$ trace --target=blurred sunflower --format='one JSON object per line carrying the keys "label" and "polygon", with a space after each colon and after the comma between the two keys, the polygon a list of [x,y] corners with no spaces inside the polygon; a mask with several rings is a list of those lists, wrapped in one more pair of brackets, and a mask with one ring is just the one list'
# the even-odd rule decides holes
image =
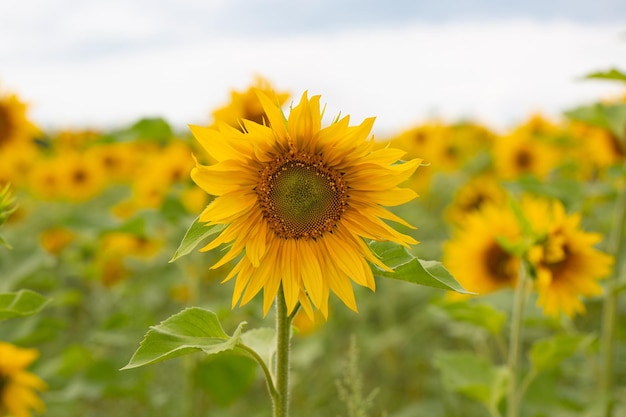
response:
{"label": "blurred sunflower", "polygon": [[102,168],[84,153],[67,152],[58,156],[61,169],[60,174],[60,179],[61,189],[64,196],[72,201],[82,201],[90,199],[94,197],[100,193],[106,184],[106,174]]}
{"label": "blurred sunflower", "polygon": [[461,224],[467,215],[479,211],[485,204],[493,204],[500,205],[504,203],[505,199],[505,191],[493,176],[485,174],[471,179],[460,188],[455,194],[452,202],[446,211],[446,217],[454,224]]}
{"label": "blurred sunflower", "polygon": [[532,175],[541,179],[545,178],[556,165],[559,161],[558,154],[550,145],[543,141],[526,134],[518,132],[513,133],[499,138],[494,143],[493,153],[495,169],[500,178],[507,180],[512,180],[524,175]]}
{"label": "blurred sunflower", "polygon": [[52,200],[60,198],[63,193],[62,168],[59,158],[40,158],[39,163],[34,166],[28,177],[28,185],[31,192],[38,198],[46,200]]}
{"label": "blurred sunflower", "polygon": [[117,182],[126,182],[131,180],[136,169],[137,164],[134,143],[123,143],[114,143],[100,144],[89,148],[86,152],[86,156],[103,170],[108,181]]}
{"label": "blurred sunflower", "polygon": [[530,250],[529,259],[536,267],[536,287],[538,294],[538,303],[547,315],[556,316],[561,312],[569,316],[585,311],[581,298],[600,294],[602,290],[597,281],[610,273],[612,261],[611,257],[592,247],[601,240],[601,235],[580,230],[581,215],[577,214],[567,215],[563,206],[559,201],[553,201],[533,199],[526,199],[523,203],[524,213],[538,235],[542,237],[537,245]]}
{"label": "blurred sunflower", "polygon": [[27,118],[27,105],[21,101],[16,94],[11,94],[4,96],[0,96],[0,149],[18,143],[26,143],[32,142],[33,138],[39,134],[39,129]]}
{"label": "blurred sunflower", "polygon": [[45,409],[44,403],[36,396],[35,391],[41,391],[46,389],[46,383],[34,374],[25,370],[38,356],[37,350],[33,349],[24,349],[5,342],[0,342],[0,415],[4,416],[19,417],[29,417],[32,415],[31,410],[41,414]]}
{"label": "blurred sunflower", "polygon": [[289,99],[290,94],[286,92],[275,92],[269,81],[261,77],[257,77],[254,85],[242,92],[236,91],[231,91],[230,103],[214,111],[212,114],[215,126],[218,122],[225,123],[237,129],[242,129],[241,120],[250,120],[260,124],[269,125],[270,121],[266,116],[262,105],[257,96],[256,91],[260,90],[268,95],[272,95],[281,106]]}
{"label": "blurred sunflower", "polygon": [[483,205],[479,211],[466,215],[461,227],[455,230],[453,238],[444,244],[443,263],[462,286],[469,291],[484,294],[488,293],[507,287],[515,286],[518,278],[520,259],[507,251],[501,243],[501,238],[513,242],[521,238],[521,231],[518,220],[508,206],[490,203]]}
{"label": "blurred sunflower", "polygon": [[624,158],[625,151],[622,148],[618,138],[613,135],[609,130],[577,122],[573,122],[569,127],[569,133],[576,145],[577,154],[575,156],[578,161],[585,162],[595,169],[602,169],[617,163]]}
{"label": "blurred sunflower", "polygon": [[282,284],[288,310],[292,312],[299,301],[311,318],[313,311],[310,301],[327,318],[329,292],[334,292],[352,311],[357,309],[351,281],[374,290],[375,282],[368,261],[382,269],[389,270],[370,250],[363,239],[388,240],[407,246],[418,242],[394,229],[383,220],[391,220],[410,227],[406,222],[383,207],[406,203],[417,196],[416,192],[397,186],[412,175],[422,160],[416,159],[403,163],[396,163],[406,152],[388,147],[378,148],[373,139],[368,139],[374,119],[367,119],[358,126],[349,126],[349,117],[338,118],[329,126],[321,128],[320,96],[308,98],[306,92],[286,118],[281,112],[279,97],[269,97],[259,90],[258,97],[268,120],[268,125],[243,120],[243,132],[224,123],[218,123],[217,129],[190,126],[194,136],[217,163],[210,166],[197,164],[191,175],[196,184],[209,194],[217,196],[201,214],[200,220],[208,226],[222,224],[227,225],[219,236],[200,250],[207,251],[229,242],[229,251],[211,268],[216,268],[244,254],[223,282],[236,278],[232,302],[246,304],[263,288],[264,294],[264,314],[268,311]]}

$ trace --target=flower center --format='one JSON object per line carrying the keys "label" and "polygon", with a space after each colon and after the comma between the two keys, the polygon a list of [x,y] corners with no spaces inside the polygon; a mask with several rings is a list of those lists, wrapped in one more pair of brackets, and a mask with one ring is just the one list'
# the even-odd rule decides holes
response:
{"label": "flower center", "polygon": [[7,143],[11,137],[13,133],[13,127],[9,111],[6,107],[0,104],[0,147]]}
{"label": "flower center", "polygon": [[262,170],[256,191],[264,217],[276,235],[286,239],[315,239],[332,230],[347,208],[347,187],[340,173],[327,167],[319,156],[306,153],[302,151],[298,152],[292,149],[287,155],[278,156]]}
{"label": "flower center", "polygon": [[486,257],[486,267],[488,271],[495,280],[501,283],[511,283],[515,280],[517,271],[514,257],[503,249],[500,245],[494,242],[486,251],[485,255]]}

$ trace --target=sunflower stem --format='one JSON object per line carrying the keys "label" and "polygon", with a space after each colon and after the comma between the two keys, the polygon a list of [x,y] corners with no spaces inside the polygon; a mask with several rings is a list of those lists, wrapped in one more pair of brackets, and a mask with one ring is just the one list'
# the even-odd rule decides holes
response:
{"label": "sunflower stem", "polygon": [[[604,402],[604,417],[611,417],[613,413],[614,400],[613,396],[614,380],[613,372],[615,351],[614,346],[616,318],[617,294],[617,284],[621,269],[620,255],[624,241],[623,233],[626,222],[626,185],[622,179],[617,199],[614,208],[614,212],[611,224],[611,230],[608,241],[607,250],[609,254],[614,256],[615,262],[613,275],[607,280],[606,287],[606,292],[603,307],[601,342],[602,362],[601,391]],[[626,169],[626,162],[623,167]]]}
{"label": "sunflower stem", "polygon": [[514,302],[512,314],[509,341],[508,367],[509,373],[509,381],[507,395],[507,417],[518,417],[521,398],[518,394],[519,370],[519,362],[521,343],[522,325],[526,298],[528,293],[527,288],[529,280],[528,280],[524,259],[520,263],[518,280],[514,295]]}
{"label": "sunflower stem", "polygon": [[290,349],[291,323],[292,317],[288,315],[283,288],[281,284],[276,301],[276,315],[277,319],[276,324],[277,346],[276,363],[276,387],[277,395],[274,404],[274,417],[289,417],[289,390],[288,383],[289,371]]}

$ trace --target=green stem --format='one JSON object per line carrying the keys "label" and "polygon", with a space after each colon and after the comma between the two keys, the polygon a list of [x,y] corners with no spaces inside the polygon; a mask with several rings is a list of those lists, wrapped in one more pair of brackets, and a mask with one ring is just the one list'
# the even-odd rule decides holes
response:
{"label": "green stem", "polygon": [[[601,341],[601,352],[603,352],[603,357],[601,383],[601,390],[605,405],[604,412],[604,417],[610,417],[613,415],[614,361],[615,350],[614,345],[615,334],[617,297],[617,285],[618,279],[621,269],[620,255],[624,241],[623,236],[623,232],[626,221],[626,186],[622,179],[617,199],[611,224],[612,228],[608,241],[607,252],[615,257],[614,274],[608,280],[606,284],[606,293],[603,306],[602,328]],[[623,167],[626,169],[626,162]]]}
{"label": "green stem", "polygon": [[276,301],[276,314],[277,318],[276,325],[277,346],[276,365],[276,379],[277,401],[274,402],[274,417],[289,417],[289,389],[288,384],[291,326],[292,317],[287,314],[287,308],[284,293],[281,285]]}
{"label": "green stem", "polygon": [[243,344],[239,344],[238,347],[246,351],[260,366],[262,370],[265,377],[269,393],[272,399],[273,404],[277,403],[279,396],[274,384],[271,372],[267,366],[264,361],[258,354],[258,353],[249,347]]}
{"label": "green stem", "polygon": [[519,407],[521,398],[518,396],[519,362],[521,339],[522,325],[525,301],[526,301],[528,280],[525,267],[524,259],[520,263],[518,282],[514,295],[514,302],[512,314],[509,341],[508,369],[510,377],[507,394],[507,417],[517,417],[519,414]]}

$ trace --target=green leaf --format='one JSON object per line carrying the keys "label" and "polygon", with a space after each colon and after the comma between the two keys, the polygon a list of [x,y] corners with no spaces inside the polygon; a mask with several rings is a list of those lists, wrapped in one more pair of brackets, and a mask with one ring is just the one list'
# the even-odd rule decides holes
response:
{"label": "green leaf", "polygon": [[0,320],[2,320],[17,317],[29,316],[37,313],[43,309],[45,305],[51,301],[50,299],[30,290],[22,289],[21,291],[15,292],[0,293]]}
{"label": "green leaf", "polygon": [[593,79],[612,80],[617,81],[626,82],[626,74],[614,68],[609,69],[611,70],[606,71],[602,71],[591,73],[585,76],[586,79]]}
{"label": "green leaf", "polygon": [[451,318],[457,321],[471,324],[477,326],[486,330],[493,335],[499,335],[506,321],[506,314],[495,309],[491,304],[461,301],[459,302],[444,302],[437,305],[440,308]]}
{"label": "green leaf", "polygon": [[393,269],[393,272],[384,271],[377,268],[374,269],[374,274],[379,276],[396,279],[441,289],[454,291],[465,294],[473,294],[462,287],[440,262],[420,260],[408,252],[404,246],[391,242],[379,242],[373,241],[368,244],[372,250],[381,260],[386,265]]}
{"label": "green leaf", "polygon": [[609,130],[620,139],[623,141],[626,140],[626,104],[621,103],[617,104],[607,104],[597,103],[589,106],[583,106],[564,112],[565,116],[571,119]]}
{"label": "green leaf", "polygon": [[593,341],[593,336],[589,335],[575,335],[561,334],[552,337],[536,341],[533,345],[529,354],[534,369],[541,371],[556,367],[563,361],[570,357],[583,348],[589,345]]}
{"label": "green leaf", "polygon": [[480,357],[468,352],[439,352],[434,359],[434,365],[441,373],[442,381],[447,390],[457,392],[482,403],[489,409],[495,409],[505,394],[507,382],[507,370],[503,367],[497,367]]}
{"label": "green leaf", "polygon": [[[248,347],[255,351],[264,362],[266,366],[270,369],[272,368],[272,359],[276,352],[276,332],[274,328],[266,327],[248,330],[241,335],[241,342]],[[243,351],[243,353],[247,355],[247,352]]]}
{"label": "green leaf", "polygon": [[195,247],[209,237],[222,231],[227,225],[221,224],[210,226],[206,226],[206,224],[199,221],[199,217],[197,217],[188,229],[179,246],[169,263],[173,262],[182,257],[187,255],[193,251]]}
{"label": "green leaf", "polygon": [[122,142],[143,141],[147,140],[165,143],[173,137],[173,132],[171,127],[165,119],[158,117],[156,118],[145,118],[141,119],[131,126],[127,128],[121,129],[110,133],[100,138],[100,142]]}
{"label": "green leaf", "polygon": [[205,391],[213,402],[220,406],[229,406],[246,393],[255,381],[256,369],[256,363],[251,359],[234,354],[225,353],[208,357],[197,365],[194,370],[194,375],[197,385]]}
{"label": "green leaf", "polygon": [[240,341],[242,328],[245,322],[239,324],[232,337],[225,333],[216,314],[204,309],[193,307],[184,310],[170,317],[156,326],[151,327],[141,344],[128,363],[123,369],[130,369],[158,362],[198,351],[202,351],[208,355],[214,354],[233,349]]}

